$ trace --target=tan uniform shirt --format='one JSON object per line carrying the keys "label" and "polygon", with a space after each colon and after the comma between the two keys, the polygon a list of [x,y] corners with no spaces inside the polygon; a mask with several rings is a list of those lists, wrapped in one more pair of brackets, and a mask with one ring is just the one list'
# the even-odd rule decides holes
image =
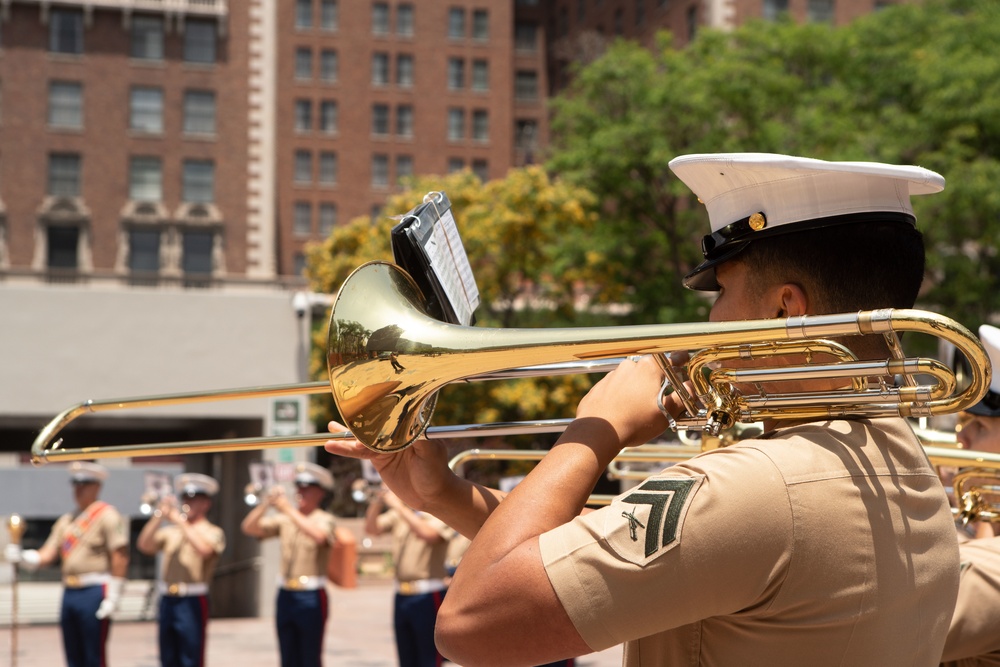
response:
{"label": "tan uniform shirt", "polygon": [[909,427],[901,419],[843,420],[790,426],[756,440],[709,452],[667,469],[617,498],[612,504],[540,536],[540,552],[553,587],[582,638],[597,651],[626,641],[625,665],[756,666],[846,665],[868,667],[936,665],[939,661],[958,588],[958,545],[945,491]]}
{"label": "tan uniform shirt", "polygon": [[[107,505],[85,528],[81,527],[87,522],[86,511],[75,514],[66,513],[57,520],[43,548],[55,548],[61,556],[63,576],[110,572],[110,557],[112,552],[129,545],[128,531],[122,517],[114,507]],[[68,542],[75,539],[75,544],[67,554],[64,549]]]}
{"label": "tan uniform shirt", "polygon": [[434,516],[424,513],[417,513],[421,518],[430,524],[442,539],[434,543],[429,543],[419,538],[412,530],[408,523],[392,508],[377,517],[377,525],[382,532],[391,530],[393,541],[393,557],[395,565],[395,576],[399,582],[408,582],[427,579],[443,579],[446,575],[445,560],[450,540],[455,535],[455,531]]}
{"label": "tan uniform shirt", "polygon": [[943,653],[942,660],[950,667],[980,667],[1000,665],[1000,537],[969,541],[960,545],[961,571],[958,599]]}
{"label": "tan uniform shirt", "polygon": [[210,583],[220,555],[225,548],[225,537],[223,529],[203,519],[191,525],[203,540],[213,548],[213,554],[204,559],[185,537],[183,530],[180,526],[172,525],[159,528],[154,534],[153,539],[158,550],[163,551],[162,579],[165,584],[190,583]]}
{"label": "tan uniform shirt", "polygon": [[319,545],[311,538],[300,531],[291,518],[283,514],[262,518],[258,524],[265,538],[278,536],[280,540],[281,562],[280,575],[286,579],[295,579],[302,577],[326,576],[326,568],[329,557],[329,551],[334,538],[335,519],[333,515],[320,509],[316,509],[306,517],[309,522],[320,526],[328,536],[327,541]]}

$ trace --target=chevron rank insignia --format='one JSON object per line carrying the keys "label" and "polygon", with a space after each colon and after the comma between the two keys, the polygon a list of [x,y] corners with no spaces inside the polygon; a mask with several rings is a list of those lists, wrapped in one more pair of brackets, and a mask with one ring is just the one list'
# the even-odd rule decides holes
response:
{"label": "chevron rank insignia", "polygon": [[675,475],[650,478],[615,499],[609,508],[605,521],[605,534],[610,545],[619,556],[637,565],[644,566],[679,543],[683,524],[689,505],[705,476],[680,476]]}

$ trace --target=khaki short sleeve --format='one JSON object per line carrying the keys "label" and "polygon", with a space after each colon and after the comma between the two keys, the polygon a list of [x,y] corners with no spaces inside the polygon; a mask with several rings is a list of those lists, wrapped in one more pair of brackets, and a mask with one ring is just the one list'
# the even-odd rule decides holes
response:
{"label": "khaki short sleeve", "polygon": [[594,651],[716,615],[729,614],[753,605],[764,604],[780,582],[792,542],[791,511],[784,480],[769,459],[755,449],[719,449],[663,471],[616,498],[613,503],[540,536],[541,557],[555,591],[582,637]]}
{"label": "khaki short sleeve", "polygon": [[275,515],[261,518],[258,523],[258,528],[261,533],[261,539],[272,538],[278,536],[280,529],[280,516]]}

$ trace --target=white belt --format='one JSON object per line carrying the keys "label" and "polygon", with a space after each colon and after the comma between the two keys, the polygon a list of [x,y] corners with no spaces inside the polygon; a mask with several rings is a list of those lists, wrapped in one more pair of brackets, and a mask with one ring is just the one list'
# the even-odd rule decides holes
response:
{"label": "white belt", "polygon": [[106,573],[96,572],[91,573],[63,575],[63,585],[68,588],[80,588],[107,584],[110,579],[110,575]]}
{"label": "white belt", "polygon": [[159,582],[157,587],[160,594],[171,597],[181,597],[200,596],[207,595],[209,588],[207,583],[181,583],[167,584],[164,582]]}
{"label": "white belt", "polygon": [[423,580],[403,581],[397,582],[396,587],[397,592],[402,595],[414,595],[430,593],[441,591],[447,588],[445,582],[441,579],[421,579]]}
{"label": "white belt", "polygon": [[279,587],[288,590],[317,590],[325,587],[326,583],[326,578],[322,576],[301,576],[294,578],[285,578],[279,577],[278,582]]}

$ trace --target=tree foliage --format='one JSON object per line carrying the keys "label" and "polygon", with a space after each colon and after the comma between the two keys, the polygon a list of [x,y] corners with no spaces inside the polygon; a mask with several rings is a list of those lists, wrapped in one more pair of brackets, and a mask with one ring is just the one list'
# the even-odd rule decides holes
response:
{"label": "tree foliage", "polygon": [[708,228],[704,209],[667,167],[668,160],[678,155],[705,152],[776,152],[839,160],[872,160],[925,166],[945,174],[949,184],[944,194],[915,198],[914,204],[928,243],[928,278],[921,302],[973,326],[988,319],[1000,306],[998,242],[1000,127],[1000,61],[992,47],[1000,37],[1000,6],[986,0],[933,0],[888,8],[843,27],[813,24],[751,22],[730,33],[705,30],[684,50],[671,49],[667,35],[653,51],[622,40],[611,45],[603,56],[578,71],[570,88],[553,102],[553,145],[547,167],[569,180],[592,190],[602,203],[602,217],[593,239],[603,245],[606,279],[599,300],[633,302],[637,321],[686,321],[704,316],[705,301],[679,287],[681,278],[699,261],[698,241]]}

